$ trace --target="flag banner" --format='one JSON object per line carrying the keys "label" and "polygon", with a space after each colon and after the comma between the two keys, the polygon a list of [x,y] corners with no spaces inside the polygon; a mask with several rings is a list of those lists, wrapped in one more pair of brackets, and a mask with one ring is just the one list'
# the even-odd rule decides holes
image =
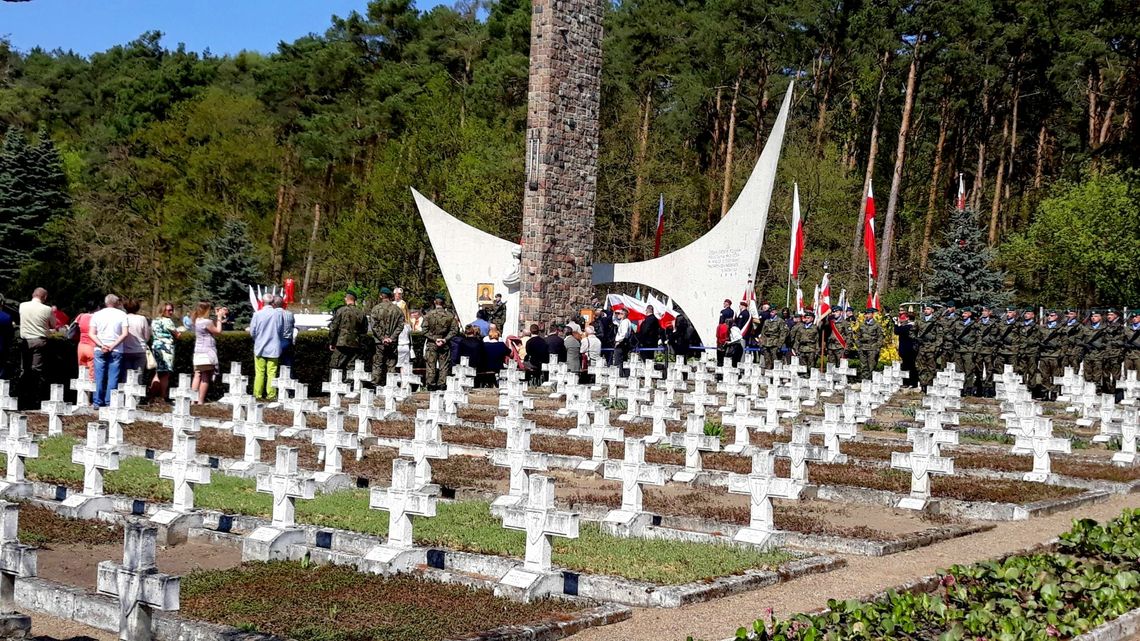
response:
{"label": "flag banner", "polygon": [[803,290],[797,286],[796,291],[796,313],[801,315],[805,312],[804,303],[804,297]]}
{"label": "flag banner", "polygon": [[831,314],[829,273],[825,273],[819,287],[819,303],[817,309],[817,317],[822,318]]}
{"label": "flag banner", "polygon": [[659,320],[660,326],[664,329],[671,327],[675,320],[675,311],[671,309],[671,305],[663,302],[654,295],[650,293],[647,298],[647,303],[654,308],[654,316]]}
{"label": "flag banner", "polygon": [[798,192],[798,184],[794,184],[793,197],[793,211],[790,238],[789,274],[792,279],[798,279],[800,266],[804,250],[804,228],[800,210],[800,206]]}
{"label": "flag banner", "polygon": [[833,335],[840,344],[844,350],[848,347],[846,341],[837,327],[833,318],[828,320],[830,327],[831,331]]}
{"label": "flag banner", "polygon": [[614,310],[625,310],[630,320],[636,322],[646,319],[646,307],[644,303],[633,297],[621,294],[608,294],[606,301],[607,306]]}
{"label": "flag banner", "polygon": [[863,233],[864,235],[864,245],[868,260],[868,266],[870,277],[873,279],[877,278],[876,231],[875,224],[875,209],[872,186],[872,182],[868,181]]}
{"label": "flag banner", "polygon": [[963,211],[965,208],[965,202],[966,194],[963,174],[959,172],[959,182],[956,206],[957,211]]}
{"label": "flag banner", "polygon": [[663,230],[664,197],[662,193],[659,199],[659,207],[655,235],[654,258],[659,257],[660,253]]}

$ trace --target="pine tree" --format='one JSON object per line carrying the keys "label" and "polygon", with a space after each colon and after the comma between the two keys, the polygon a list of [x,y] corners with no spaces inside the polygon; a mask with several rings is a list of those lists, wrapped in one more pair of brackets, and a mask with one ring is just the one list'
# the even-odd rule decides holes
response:
{"label": "pine tree", "polygon": [[41,132],[31,146],[21,130],[12,127],[7,133],[0,154],[0,250],[6,258],[0,262],[0,281],[15,283],[21,271],[31,268],[35,262],[46,259],[48,247],[55,238],[47,238],[45,227],[52,218],[69,213],[70,205],[67,182],[58,152],[46,132]]}
{"label": "pine tree", "polygon": [[939,300],[953,300],[959,305],[999,305],[1008,301],[1009,294],[1004,285],[1005,273],[993,267],[995,252],[985,244],[977,213],[969,208],[952,211],[944,236],[943,245],[930,253],[930,270],[925,279],[927,293]]}
{"label": "pine tree", "polygon": [[239,323],[247,322],[253,313],[249,300],[249,286],[255,286],[262,282],[263,273],[257,264],[254,254],[254,248],[248,237],[247,228],[243,222],[231,219],[226,224],[221,234],[208,245],[198,274],[197,293],[202,299],[212,301],[215,306],[226,306],[230,312],[230,318]]}

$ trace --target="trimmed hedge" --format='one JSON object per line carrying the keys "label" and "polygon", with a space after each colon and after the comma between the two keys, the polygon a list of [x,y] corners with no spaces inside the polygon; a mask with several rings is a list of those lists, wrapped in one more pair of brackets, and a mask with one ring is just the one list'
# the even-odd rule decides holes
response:
{"label": "trimmed hedge", "polygon": [[758,641],[885,639],[905,639],[934,641],[985,640],[1010,641],[1030,639],[1071,638],[1140,607],[1140,509],[1127,509],[1117,518],[1103,525],[1088,519],[1076,520],[1071,530],[1061,536],[1055,552],[1013,555],[999,561],[952,567],[941,574],[932,591],[890,592],[874,601],[830,600],[826,614],[799,615],[783,620],[756,620],[750,628],[739,628],[736,639]]}
{"label": "trimmed hedge", "polygon": [[[298,333],[294,345],[292,376],[309,386],[310,394],[319,395],[321,383],[328,380],[331,354],[328,348],[328,330],[313,330]],[[78,375],[76,344],[57,334],[49,340],[45,366],[45,373],[49,383],[67,385]],[[236,361],[242,363],[242,371],[252,379],[253,369],[253,343],[250,334],[244,331],[228,331],[216,336],[216,341],[221,372],[228,372],[231,363]],[[175,343],[175,374],[191,373],[194,338],[191,333],[185,333]],[[413,362],[415,367],[422,368],[422,335],[413,335],[412,342],[415,356]],[[373,345],[369,344],[361,353],[367,370],[371,370]],[[220,396],[223,392],[220,385],[215,385],[211,392],[211,397]],[[12,354],[14,363],[18,363],[19,354]]]}

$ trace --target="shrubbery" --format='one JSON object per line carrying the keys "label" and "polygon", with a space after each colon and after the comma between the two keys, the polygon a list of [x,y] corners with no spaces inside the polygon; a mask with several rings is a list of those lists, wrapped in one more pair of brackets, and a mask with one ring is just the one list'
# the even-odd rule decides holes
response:
{"label": "shrubbery", "polygon": [[1083,633],[1140,606],[1140,509],[1131,509],[1103,526],[1089,519],[1076,521],[1072,529],[1061,536],[1055,552],[1011,556],[1000,561],[950,567],[932,592],[892,592],[873,602],[829,600],[829,613],[814,615],[799,615],[780,621],[757,620],[750,629],[740,628],[736,638],[763,641],[903,638],[935,641],[1069,638]]}

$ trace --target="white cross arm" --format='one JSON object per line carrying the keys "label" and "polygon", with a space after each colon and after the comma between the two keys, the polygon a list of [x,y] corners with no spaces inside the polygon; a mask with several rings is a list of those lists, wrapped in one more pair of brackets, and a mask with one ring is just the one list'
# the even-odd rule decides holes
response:
{"label": "white cross arm", "polygon": [[97,587],[99,593],[120,598],[131,595],[137,591],[137,602],[164,611],[174,611],[179,609],[180,577],[151,571],[136,571],[127,569],[117,563],[110,561],[103,561],[98,564]]}

